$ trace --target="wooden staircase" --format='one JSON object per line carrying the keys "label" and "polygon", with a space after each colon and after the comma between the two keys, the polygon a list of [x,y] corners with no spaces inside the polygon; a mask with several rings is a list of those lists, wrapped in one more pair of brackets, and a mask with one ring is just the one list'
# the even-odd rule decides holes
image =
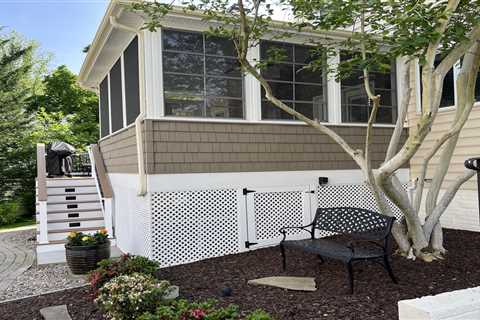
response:
{"label": "wooden staircase", "polygon": [[[94,179],[91,177],[78,177],[74,178],[47,178],[47,226],[49,243],[64,243],[68,234],[73,231],[81,231],[85,233],[93,233],[100,229],[105,227],[104,217],[102,211],[102,204],[96,186]],[[37,222],[40,221],[39,214],[37,214]],[[37,230],[38,235],[41,230]]]}
{"label": "wooden staircase", "polygon": [[[104,171],[102,159],[94,159],[94,152],[89,152],[92,163],[92,169],[91,176],[80,176],[48,178],[45,173],[45,150],[43,145],[38,145],[37,150],[37,182],[36,195],[37,244],[36,248],[38,264],[65,262],[65,251],[64,246],[69,233],[74,231],[92,234],[105,227],[111,237],[112,246],[115,244],[112,223],[112,192]],[[100,156],[98,150],[96,150],[96,157]],[[103,181],[98,181],[101,173]]]}

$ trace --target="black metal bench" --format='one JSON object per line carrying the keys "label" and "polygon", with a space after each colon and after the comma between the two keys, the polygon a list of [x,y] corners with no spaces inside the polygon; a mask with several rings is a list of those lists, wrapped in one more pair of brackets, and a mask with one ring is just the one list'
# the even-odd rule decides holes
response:
{"label": "black metal bench", "polygon": [[[285,227],[279,230],[283,235],[283,239],[280,243],[284,271],[286,267],[285,247],[317,254],[323,264],[323,257],[343,261],[347,268],[350,290],[353,294],[353,263],[360,261],[371,261],[380,263],[387,271],[393,282],[397,283],[392,271],[389,260],[391,253],[391,229],[395,218],[385,216],[369,210],[357,208],[343,207],[335,208],[318,208],[313,222],[309,225],[298,227]],[[310,238],[301,240],[286,240],[289,229],[300,229],[310,233]],[[336,236],[319,238],[316,230],[332,233]],[[341,239],[337,239],[339,235]]]}

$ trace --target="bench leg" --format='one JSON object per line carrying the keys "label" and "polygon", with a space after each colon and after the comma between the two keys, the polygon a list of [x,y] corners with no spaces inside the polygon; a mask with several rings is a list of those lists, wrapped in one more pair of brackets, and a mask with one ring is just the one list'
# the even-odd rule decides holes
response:
{"label": "bench leg", "polygon": [[286,260],[285,249],[283,245],[281,244],[280,243],[280,247],[282,258],[282,266],[284,272],[286,269]]}
{"label": "bench leg", "polygon": [[320,259],[320,261],[322,265],[325,261],[321,255],[318,255],[319,261]]}
{"label": "bench leg", "polygon": [[398,282],[394,275],[392,270],[391,267],[388,256],[384,256],[383,261],[384,259],[384,266],[387,271],[389,275],[392,280],[393,283],[398,284]]}
{"label": "bench leg", "polygon": [[353,272],[352,261],[348,262],[346,266],[347,268],[348,278],[349,282],[350,294],[353,294],[354,292],[354,279]]}

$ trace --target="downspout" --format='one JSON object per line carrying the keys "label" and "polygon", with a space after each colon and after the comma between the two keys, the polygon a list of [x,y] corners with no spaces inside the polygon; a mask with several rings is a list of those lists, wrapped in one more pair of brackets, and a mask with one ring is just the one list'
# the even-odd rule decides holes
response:
{"label": "downspout", "polygon": [[110,22],[113,27],[129,32],[136,33],[138,40],[138,48],[139,52],[138,56],[139,60],[139,80],[140,102],[140,112],[135,121],[137,152],[137,156],[139,180],[139,185],[138,196],[143,196],[147,193],[146,176],[144,158],[143,134],[141,126],[143,120],[145,120],[145,113],[146,109],[145,104],[145,68],[144,45],[144,36],[143,31],[118,23],[116,17],[112,16],[110,18]]}

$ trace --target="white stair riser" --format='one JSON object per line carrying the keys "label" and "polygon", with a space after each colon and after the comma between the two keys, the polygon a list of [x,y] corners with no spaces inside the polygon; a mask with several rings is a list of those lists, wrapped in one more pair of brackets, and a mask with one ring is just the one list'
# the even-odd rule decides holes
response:
{"label": "white stair riser", "polygon": [[96,228],[100,229],[104,227],[104,221],[102,220],[88,220],[86,221],[82,221],[62,222],[58,222],[48,223],[48,230],[51,231],[57,230],[68,229],[74,231],[75,229],[82,228]]}
{"label": "white stair riser", "polygon": [[60,187],[56,188],[50,187],[52,188],[47,188],[47,194],[50,195],[55,195],[62,194],[66,193],[74,195],[77,193],[96,193],[97,191],[96,187],[94,186],[82,186],[80,187]]}
{"label": "white stair riser", "polygon": [[[71,219],[78,219],[99,218],[103,218],[103,214],[100,210],[98,211],[77,212],[67,213],[49,213],[47,216],[48,220]],[[77,216],[71,216],[76,214],[78,214],[78,218]]]}
{"label": "white stair riser", "polygon": [[97,193],[93,193],[95,194],[81,194],[77,195],[73,194],[69,195],[49,195],[47,201],[48,203],[59,202],[70,202],[74,203],[76,201],[95,201],[100,202],[99,197]]}
{"label": "white stair riser", "polygon": [[97,210],[101,210],[101,206],[100,202],[77,203],[74,202],[70,204],[47,204],[47,212],[50,213],[53,211],[58,211],[60,210],[68,212],[73,212],[77,210],[88,209]]}
{"label": "white stair riser", "polygon": [[[67,236],[68,236],[69,232],[64,232],[62,233],[49,233],[48,235],[48,239],[49,241],[66,240]],[[86,234],[91,234],[93,235],[96,231],[97,230],[94,230],[90,231],[81,231]],[[74,231],[73,229],[72,231]]]}
{"label": "white stair riser", "polygon": [[70,179],[47,179],[47,188],[49,187],[70,186],[95,186],[95,182],[93,178],[85,179],[77,179],[74,178]]}

